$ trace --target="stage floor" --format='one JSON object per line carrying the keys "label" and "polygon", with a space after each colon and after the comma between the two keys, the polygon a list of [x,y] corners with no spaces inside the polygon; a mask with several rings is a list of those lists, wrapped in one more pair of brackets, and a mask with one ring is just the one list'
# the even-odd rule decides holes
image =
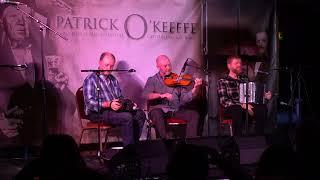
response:
{"label": "stage floor", "polygon": [[[36,156],[32,157],[28,157],[30,158],[26,160],[23,158],[24,153],[23,155],[22,153],[20,157],[18,153],[16,153],[10,157],[0,157],[0,179],[3,180],[10,180],[22,169],[24,165],[36,158],[38,158]],[[83,150],[82,149],[81,154],[85,161],[88,167],[98,172],[108,179],[110,178],[110,171],[108,166],[106,164],[108,163],[102,163],[96,155],[96,151],[94,150]],[[214,166],[210,166],[208,174],[209,174],[208,179],[213,179],[211,180],[220,179],[225,179],[222,171]],[[157,174],[153,175],[151,174],[149,175],[151,176],[142,178],[143,179],[166,179],[166,174]],[[251,175],[253,175],[255,168],[255,164],[248,165],[247,163],[247,165],[243,165],[243,168]]]}
{"label": "stage floor", "polygon": [[[27,162],[27,161],[20,159],[0,159],[0,179],[3,180],[12,180],[14,176],[18,173]],[[94,156],[86,156],[84,158],[88,166],[89,167],[95,170],[101,174],[107,178],[105,179],[109,179],[110,175],[109,174],[109,169],[105,165],[100,163],[98,159]],[[223,173],[222,171],[214,167],[210,167],[208,174],[209,174],[208,178],[209,180],[213,180],[226,179],[224,178],[223,177]],[[252,176],[255,169],[255,165],[245,165],[244,167]],[[145,179],[166,179],[166,175],[164,174],[162,175],[157,175],[144,178]]]}

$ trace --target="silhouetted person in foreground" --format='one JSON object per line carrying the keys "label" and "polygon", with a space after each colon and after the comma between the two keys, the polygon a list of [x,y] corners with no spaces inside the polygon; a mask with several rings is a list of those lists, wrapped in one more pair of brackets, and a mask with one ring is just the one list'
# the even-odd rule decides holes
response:
{"label": "silhouetted person in foreground", "polygon": [[177,146],[176,150],[173,155],[171,161],[169,161],[167,169],[168,175],[168,180],[175,180],[179,179],[190,180],[203,180],[207,179],[208,173],[208,157],[206,152],[201,149],[201,148],[194,145],[186,144],[182,144]]}
{"label": "silhouetted person in foreground", "polygon": [[320,154],[319,156],[320,149],[319,145],[320,133],[319,128],[320,130],[320,126],[319,115],[318,117],[314,117],[304,118],[297,130],[296,139],[296,150],[298,158],[298,163],[296,163],[299,168],[298,175],[299,179],[307,179],[307,177],[310,177],[310,179],[319,179],[320,174],[319,173],[319,167],[318,165],[320,161]]}
{"label": "silhouetted person in foreground", "polygon": [[272,145],[265,150],[261,156],[256,171],[256,175],[255,179],[258,180],[292,180],[296,179],[296,170],[297,163],[296,158],[296,154],[293,149],[290,145],[284,142],[283,144],[276,144]]}
{"label": "silhouetted person in foreground", "polygon": [[102,179],[102,175],[99,174],[88,168],[85,163],[80,154],[80,152],[76,143],[72,137],[68,135],[50,135],[45,138],[43,143],[39,158],[26,165],[16,176],[16,180],[25,179],[37,179],[35,178],[52,180],[55,179]]}
{"label": "silhouetted person in foreground", "polygon": [[209,164],[215,165],[224,172],[225,176],[232,180],[251,180],[253,179],[245,170],[240,164],[240,158],[235,156],[239,150],[233,140],[225,141],[221,147],[221,153],[217,149],[204,146],[200,146],[189,144],[184,144],[178,145],[170,160],[168,164],[167,170],[168,176],[168,180],[175,180],[179,179],[190,180],[200,180],[208,178],[208,174]]}

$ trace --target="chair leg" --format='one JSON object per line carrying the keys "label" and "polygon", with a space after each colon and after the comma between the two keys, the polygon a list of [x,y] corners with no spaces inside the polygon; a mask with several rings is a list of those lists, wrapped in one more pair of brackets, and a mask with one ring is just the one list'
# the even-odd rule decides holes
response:
{"label": "chair leg", "polygon": [[151,133],[152,125],[148,123],[147,126],[147,141],[151,140]]}
{"label": "chair leg", "polygon": [[222,135],[226,135],[225,132],[225,127],[227,126],[223,125],[221,127],[221,133]]}
{"label": "chair leg", "polygon": [[223,130],[224,126],[221,119],[219,119],[219,125],[218,125],[219,127],[218,131],[219,135],[223,135]]}
{"label": "chair leg", "polygon": [[106,132],[105,136],[105,140],[103,150],[106,150],[107,145],[108,141],[108,129],[105,129],[105,134]]}
{"label": "chair leg", "polygon": [[99,124],[98,126],[98,145],[99,143],[98,155],[99,159],[101,157],[102,147],[101,132],[101,128]]}
{"label": "chair leg", "polygon": [[82,129],[79,142],[79,146],[80,146],[83,135],[84,129]]}
{"label": "chair leg", "polygon": [[101,135],[102,131],[100,127],[99,133],[100,131],[99,136],[100,136],[99,139],[100,140],[99,143],[99,149],[101,153],[103,147],[102,144],[102,136]]}

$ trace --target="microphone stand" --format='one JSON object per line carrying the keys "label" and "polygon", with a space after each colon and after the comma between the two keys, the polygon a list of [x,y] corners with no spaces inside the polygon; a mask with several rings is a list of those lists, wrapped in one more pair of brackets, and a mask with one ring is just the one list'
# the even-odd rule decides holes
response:
{"label": "microphone stand", "polygon": [[[291,117],[294,113],[294,110],[296,110],[297,118],[297,122],[300,123],[301,123],[301,101],[302,103],[301,94],[301,84],[302,68],[300,63],[298,69],[298,70],[295,82],[293,86],[293,70],[290,70],[290,88],[291,94],[290,98],[289,103],[288,103],[291,109]],[[298,89],[297,95],[298,97],[296,101],[295,97],[295,93],[296,85],[298,86],[297,89]],[[292,118],[289,118],[289,124],[290,126],[293,122]],[[294,104],[297,103],[297,105]]]}
{"label": "microphone stand", "polygon": [[[244,129],[244,134],[247,135],[249,126],[249,119],[248,104],[249,88],[248,90],[249,82],[249,61],[250,60],[246,59],[246,76],[247,74],[246,83],[245,101],[246,107],[246,115]],[[237,55],[239,56],[241,55],[240,40],[240,24],[241,6],[241,0],[237,0],[237,20],[236,18],[237,27],[236,31],[237,35]]]}
{"label": "microphone stand", "polygon": [[249,99],[249,71],[248,73],[249,69],[249,63],[247,59],[246,67],[247,65],[246,70],[246,76],[247,74],[246,83],[246,92],[245,96],[246,110],[245,128],[245,134],[247,135],[249,127],[249,118],[248,105],[249,101],[248,103]]}
{"label": "microphone stand", "polygon": [[[56,35],[60,36],[62,39],[67,40],[69,40],[68,39],[64,37],[57,32],[55,31],[45,24],[38,19],[34,17],[30,14],[26,12],[19,7],[19,4],[15,4],[17,10],[21,12],[25,15],[39,24],[40,36],[40,40],[41,60],[41,65],[42,71],[41,78],[41,82],[42,102],[42,111],[41,115],[42,127],[42,134],[43,138],[47,135],[48,131],[47,129],[46,110],[46,90],[45,81],[46,83],[45,75],[44,70],[45,72],[44,64],[44,60],[43,41],[43,32],[44,28],[49,30],[55,34]],[[25,147],[25,160],[27,160],[28,148],[29,147]],[[22,5],[26,6],[25,4]]]}
{"label": "microphone stand", "polygon": [[288,121],[288,125],[291,126],[292,122],[292,119],[294,116],[293,117],[294,111],[293,101],[294,97],[293,82],[293,72],[290,68],[289,72],[290,78],[289,88],[290,86],[290,98],[288,104],[290,108],[290,112]]}
{"label": "microphone stand", "polygon": [[210,130],[210,121],[209,123],[210,118],[208,113],[210,112],[209,106],[208,105],[210,101],[210,97],[209,94],[211,91],[209,80],[209,69],[208,50],[208,8],[207,0],[204,0],[202,6],[202,10],[201,17],[202,21],[201,21],[203,29],[202,30],[202,48],[205,66],[204,68],[201,68],[189,65],[198,69],[202,69],[204,72],[205,76],[205,80],[208,84],[208,86],[206,86],[206,99],[207,103],[206,104],[207,108],[206,111],[207,111],[205,115],[204,120],[207,126],[207,136],[209,136],[211,135]]}
{"label": "microphone stand", "polygon": [[8,68],[15,69],[16,68],[27,69],[27,65],[16,65],[4,64],[0,64],[0,68]]}
{"label": "microphone stand", "polygon": [[123,70],[117,70],[119,69],[111,70],[100,70],[91,69],[87,70],[81,70],[81,72],[93,72],[97,73],[104,72],[136,72],[136,70],[135,69]]}
{"label": "microphone stand", "polygon": [[40,39],[41,57],[41,67],[42,71],[41,76],[41,82],[42,100],[42,132],[44,138],[46,136],[48,132],[47,128],[46,115],[46,84],[45,86],[46,80],[45,75],[44,56],[43,43],[44,39],[43,34],[43,30],[45,30],[47,29],[60,37],[65,40],[69,40],[68,39],[64,37],[54,30],[42,22],[38,19],[34,17],[20,8],[19,5],[16,5],[16,9],[21,12],[25,15],[39,24],[40,35]]}
{"label": "microphone stand", "polygon": [[[98,139],[99,149],[97,153],[98,158],[101,160],[102,147],[101,136],[101,130],[102,116],[102,112],[100,107],[101,107],[102,106],[102,102],[100,102],[100,95],[101,85],[101,81],[100,77],[101,71],[94,71],[95,74],[98,79],[96,91],[97,91],[98,105]],[[100,105],[101,103],[101,106]]]}
{"label": "microphone stand", "polygon": [[[274,68],[269,71],[271,71],[284,72],[289,74],[289,79],[290,77],[289,84],[290,97],[288,101],[288,102],[283,105],[285,105],[289,107],[290,109],[288,117],[288,124],[289,126],[292,125],[294,116],[294,104],[293,106],[294,100],[294,90],[295,88],[293,84],[293,68],[283,67],[285,68],[278,67],[280,68]],[[300,72],[300,70],[297,77],[298,80]],[[299,88],[298,86],[298,90],[300,93],[300,87]],[[298,85],[300,86],[300,81],[299,83]],[[300,95],[299,96],[300,98]],[[281,105],[281,102],[280,103]]]}
{"label": "microphone stand", "polygon": [[302,69],[300,64],[299,67],[299,71],[297,76],[298,90],[298,107],[297,112],[298,110],[297,114],[298,112],[298,122],[301,123],[301,104],[302,106],[301,102],[302,104],[301,97],[301,77]]}

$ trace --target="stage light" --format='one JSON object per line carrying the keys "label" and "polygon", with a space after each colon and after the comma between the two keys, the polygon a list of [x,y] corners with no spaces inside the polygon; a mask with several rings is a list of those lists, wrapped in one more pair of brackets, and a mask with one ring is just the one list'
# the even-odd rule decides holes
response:
{"label": "stage light", "polygon": [[279,40],[283,40],[284,37],[283,32],[278,32],[278,38]]}

